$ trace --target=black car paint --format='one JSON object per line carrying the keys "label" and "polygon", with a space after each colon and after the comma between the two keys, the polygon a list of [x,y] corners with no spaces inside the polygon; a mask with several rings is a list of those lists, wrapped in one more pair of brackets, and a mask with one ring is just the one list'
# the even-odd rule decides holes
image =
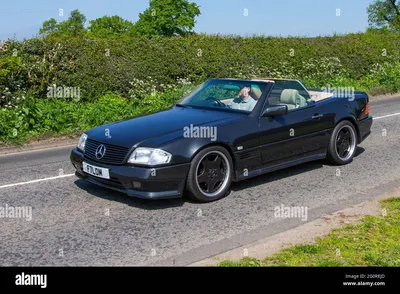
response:
{"label": "black car paint", "polygon": [[[253,111],[249,114],[206,108],[182,107],[174,106],[167,110],[101,126],[85,132],[89,138],[100,142],[131,148],[122,165],[109,165],[96,161],[88,160],[80,150],[74,149],[71,154],[71,160],[77,170],[78,176],[98,185],[124,192],[131,196],[153,199],[182,197],[191,160],[201,149],[213,145],[223,145],[231,154],[234,164],[234,174],[233,181],[239,181],[271,171],[318,159],[325,158],[330,137],[336,124],[345,119],[352,121],[356,127],[360,143],[369,135],[372,123],[372,117],[365,114],[365,108],[368,102],[368,96],[362,92],[356,92],[354,99],[332,98],[320,101],[306,107],[293,110],[284,115],[263,118],[262,113],[269,106],[267,98],[272,88],[269,82],[267,87]],[[130,154],[136,147],[150,147],[162,149],[173,154],[172,161],[164,166],[134,166],[127,163]],[[196,126],[212,126],[217,128],[217,141],[203,138],[183,138],[183,128],[192,124]],[[98,166],[110,169],[111,180],[102,180],[85,174],[82,170],[82,161]],[[141,181],[142,189],[133,188],[132,181]],[[106,128],[111,137],[105,136]]]}

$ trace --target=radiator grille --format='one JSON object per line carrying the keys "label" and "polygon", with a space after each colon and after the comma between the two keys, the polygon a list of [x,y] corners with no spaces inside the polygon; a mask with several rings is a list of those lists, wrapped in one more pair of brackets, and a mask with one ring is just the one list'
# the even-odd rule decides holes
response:
{"label": "radiator grille", "polygon": [[[102,163],[115,164],[122,164],[127,156],[130,148],[123,147],[99,142],[89,139],[86,140],[85,146],[84,157],[94,161]],[[105,154],[103,158],[99,159],[96,158],[96,150],[100,145],[104,145],[106,148]]]}

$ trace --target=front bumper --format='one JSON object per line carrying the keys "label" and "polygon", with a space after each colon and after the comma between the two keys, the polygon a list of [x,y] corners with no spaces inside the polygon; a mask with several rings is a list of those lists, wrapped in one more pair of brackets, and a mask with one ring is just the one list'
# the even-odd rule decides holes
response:
{"label": "front bumper", "polygon": [[373,122],[373,118],[372,116],[368,116],[368,117],[362,120],[358,121],[359,137],[359,142],[357,143],[360,143],[366,139],[371,133],[371,127]]}
{"label": "front bumper", "polygon": [[[181,164],[172,166],[149,168],[136,167],[127,165],[110,165],[104,164],[90,160],[84,157],[83,153],[76,148],[71,151],[70,159],[76,170],[76,175],[80,178],[92,183],[103,187],[121,192],[133,197],[148,199],[157,199],[182,198],[188,172],[190,167],[190,163]],[[84,172],[81,165],[83,161],[89,164],[100,167],[109,169],[110,179],[104,179],[95,177]],[[140,183],[140,188],[137,184]]]}

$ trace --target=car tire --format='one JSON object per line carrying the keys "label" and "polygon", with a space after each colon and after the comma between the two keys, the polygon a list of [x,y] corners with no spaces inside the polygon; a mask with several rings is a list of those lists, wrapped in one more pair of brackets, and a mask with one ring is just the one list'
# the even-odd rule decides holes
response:
{"label": "car tire", "polygon": [[327,153],[327,157],[330,162],[337,165],[343,165],[347,164],[351,162],[357,150],[358,142],[357,136],[357,132],[354,126],[350,121],[344,120],[337,124],[332,133],[329,144]]}
{"label": "car tire", "polygon": [[233,175],[233,164],[232,159],[228,151],[224,148],[220,146],[214,146],[203,149],[193,157],[186,182],[186,196],[198,202],[204,202],[202,203],[211,202],[222,198],[228,195]]}

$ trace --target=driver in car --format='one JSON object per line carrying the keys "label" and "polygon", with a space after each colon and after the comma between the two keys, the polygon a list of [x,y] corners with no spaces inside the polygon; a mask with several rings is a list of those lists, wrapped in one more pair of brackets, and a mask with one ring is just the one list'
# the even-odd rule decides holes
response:
{"label": "driver in car", "polygon": [[227,105],[229,108],[251,112],[257,103],[257,101],[250,96],[250,87],[245,87],[241,89],[239,93],[239,97],[234,99]]}

